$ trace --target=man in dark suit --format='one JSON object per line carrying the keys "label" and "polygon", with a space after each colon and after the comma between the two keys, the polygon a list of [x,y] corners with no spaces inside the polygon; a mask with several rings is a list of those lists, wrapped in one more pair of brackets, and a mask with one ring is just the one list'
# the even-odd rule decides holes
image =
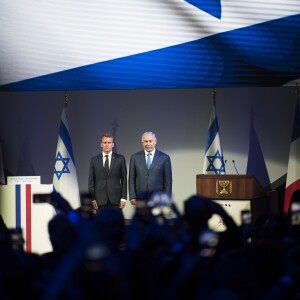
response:
{"label": "man in dark suit", "polygon": [[147,198],[154,192],[166,192],[171,198],[172,194],[172,172],[170,156],[156,149],[157,140],[155,134],[152,132],[145,132],[142,136],[142,143],[144,150],[137,152],[131,156],[129,170],[129,197],[131,205],[136,205],[136,200],[148,200]]}
{"label": "man in dark suit", "polygon": [[126,203],[127,195],[127,171],[126,162],[124,156],[113,152],[112,150],[114,146],[114,137],[109,134],[105,134],[101,137],[100,146],[102,150],[102,153],[92,158],[90,162],[88,188],[89,192],[92,196],[92,207],[99,212],[107,207],[120,208],[124,208]]}

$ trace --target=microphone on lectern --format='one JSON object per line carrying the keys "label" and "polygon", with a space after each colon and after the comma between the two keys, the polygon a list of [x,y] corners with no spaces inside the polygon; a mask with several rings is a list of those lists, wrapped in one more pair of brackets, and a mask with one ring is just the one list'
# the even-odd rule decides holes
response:
{"label": "microphone on lectern", "polygon": [[236,171],[237,175],[239,175],[239,173],[236,167],[235,162],[233,159],[232,162]]}

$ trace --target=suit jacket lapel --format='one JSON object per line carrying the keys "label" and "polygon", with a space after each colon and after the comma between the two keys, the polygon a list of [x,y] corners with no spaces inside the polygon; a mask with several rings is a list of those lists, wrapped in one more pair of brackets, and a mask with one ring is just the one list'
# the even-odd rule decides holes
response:
{"label": "suit jacket lapel", "polygon": [[103,168],[103,159],[102,155],[103,154],[99,155],[98,164],[99,162],[99,167],[102,168]]}
{"label": "suit jacket lapel", "polygon": [[143,166],[144,171],[149,172],[149,169],[148,171],[145,157],[145,153],[143,149],[140,153],[139,157],[138,158],[138,164],[141,166]]}
{"label": "suit jacket lapel", "polygon": [[116,154],[112,153],[110,166],[109,171],[111,171],[114,166],[115,162],[115,155]]}

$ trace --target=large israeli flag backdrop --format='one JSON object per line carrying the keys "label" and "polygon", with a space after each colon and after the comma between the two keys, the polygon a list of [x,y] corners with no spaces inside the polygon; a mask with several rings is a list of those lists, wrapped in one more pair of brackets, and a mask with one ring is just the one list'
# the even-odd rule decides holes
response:
{"label": "large israeli flag backdrop", "polygon": [[21,0],[16,1],[0,0],[1,9],[0,16],[0,90],[56,90],[109,89],[182,88],[214,87],[277,86],[286,85],[300,78],[300,0],[202,0],[164,0],[97,0],[81,1],[53,0],[49,1]]}

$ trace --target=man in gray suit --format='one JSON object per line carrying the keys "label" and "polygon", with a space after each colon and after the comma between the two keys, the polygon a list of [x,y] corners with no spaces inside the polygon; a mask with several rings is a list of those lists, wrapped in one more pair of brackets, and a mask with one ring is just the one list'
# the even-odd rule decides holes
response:
{"label": "man in gray suit", "polygon": [[105,134],[101,137],[100,146],[102,150],[102,153],[92,158],[90,162],[88,188],[89,192],[92,196],[92,207],[99,212],[107,207],[120,208],[124,208],[126,203],[127,195],[127,171],[126,162],[124,156],[113,152],[112,150],[114,146],[114,137],[109,134]]}
{"label": "man in gray suit", "polygon": [[155,134],[152,132],[145,132],[142,136],[142,143],[144,150],[137,152],[131,156],[129,170],[129,197],[131,205],[136,205],[136,200],[148,200],[147,198],[154,192],[166,192],[171,198],[172,194],[172,172],[170,156],[156,149],[157,140]]}

